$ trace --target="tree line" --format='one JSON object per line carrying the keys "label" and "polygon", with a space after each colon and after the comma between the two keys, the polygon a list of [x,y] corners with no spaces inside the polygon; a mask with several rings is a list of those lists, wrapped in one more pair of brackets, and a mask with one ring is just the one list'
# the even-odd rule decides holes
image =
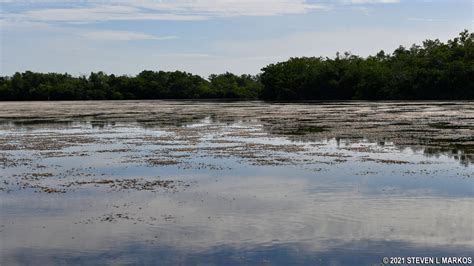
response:
{"label": "tree line", "polygon": [[261,90],[261,85],[255,76],[247,75],[238,76],[228,73],[217,75],[211,75],[208,80],[196,75],[179,71],[169,72],[161,71],[157,72],[151,71],[143,71],[135,77],[125,76],[108,75],[102,72],[92,73],[88,76],[74,77],[68,74],[46,73],[36,73],[28,71],[22,73],[16,73],[11,77],[1,77],[0,82],[0,100],[113,100],[136,99],[205,99],[232,98],[243,99],[248,98],[252,99],[257,98]]}
{"label": "tree line", "polygon": [[335,58],[311,57],[291,58],[287,61],[269,65],[263,68],[261,73],[257,75],[214,74],[205,79],[200,76],[180,71],[168,72],[143,71],[135,76],[123,76],[109,75],[102,72],[92,73],[88,76],[75,77],[69,74],[26,72],[0,77],[0,100],[104,100],[143,99],[243,99],[288,100],[429,100],[447,99],[452,100],[474,100],[474,33],[465,30],[456,37],[444,43],[438,40],[426,40],[420,45],[412,45],[409,49],[401,46],[391,54],[381,51],[375,55],[364,58],[349,53],[337,54]]}

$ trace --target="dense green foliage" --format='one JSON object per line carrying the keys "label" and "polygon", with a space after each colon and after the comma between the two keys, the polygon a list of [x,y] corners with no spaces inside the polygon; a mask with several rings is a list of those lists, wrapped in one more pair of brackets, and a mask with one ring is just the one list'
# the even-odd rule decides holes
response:
{"label": "dense green foliage", "polygon": [[409,49],[400,46],[392,55],[388,55],[381,51],[377,55],[363,58],[345,53],[343,57],[338,54],[335,59],[323,58],[293,58],[285,62],[270,65],[264,68],[261,77],[261,81],[264,86],[261,97],[264,99],[281,100],[338,100],[363,99],[369,100],[380,99],[474,99],[474,50],[473,41],[474,35],[465,30],[459,37],[449,41],[445,44],[437,40],[426,40],[422,46],[414,45]]}
{"label": "dense green foliage", "polygon": [[242,99],[257,98],[269,100],[339,100],[362,99],[370,100],[385,99],[474,99],[474,34],[464,31],[456,38],[445,43],[435,40],[426,40],[421,46],[415,45],[408,49],[401,46],[391,54],[386,54],[383,50],[374,56],[363,58],[347,53],[331,58],[314,57],[292,58],[288,61],[270,65],[262,69],[262,73],[258,76],[244,75],[239,76],[229,73],[210,76],[208,80],[185,72],[144,71],[134,77],[109,75],[102,72],[92,73],[88,76],[74,77],[68,74],[23,72],[9,77],[0,77],[0,100],[92,100],[115,99]]}
{"label": "dense green foliage", "polygon": [[230,73],[219,75],[211,75],[209,82],[199,76],[179,71],[171,72],[163,72],[144,71],[135,77],[107,75],[102,72],[92,73],[87,77],[73,77],[67,74],[50,73],[46,74],[27,71],[23,73],[17,73],[10,77],[0,78],[0,100],[99,100],[112,99],[116,100],[125,99],[191,99],[214,98],[256,98],[261,90],[261,86],[255,77],[247,75],[237,76]]}

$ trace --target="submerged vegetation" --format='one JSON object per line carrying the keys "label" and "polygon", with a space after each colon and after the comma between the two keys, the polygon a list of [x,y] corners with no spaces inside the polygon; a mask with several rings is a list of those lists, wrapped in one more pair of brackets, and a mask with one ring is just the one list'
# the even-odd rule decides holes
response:
{"label": "submerged vegetation", "polygon": [[445,43],[438,40],[425,40],[422,45],[414,45],[409,48],[401,46],[391,54],[381,51],[375,55],[364,58],[347,53],[339,54],[334,58],[312,57],[292,58],[287,61],[263,67],[261,75],[237,75],[230,73],[212,75],[207,79],[186,72],[144,71],[134,77],[109,75],[102,72],[92,73],[88,76],[74,77],[68,74],[23,72],[9,77],[0,77],[0,100],[100,100],[111,99],[115,100],[130,99],[224,99],[305,100],[379,100],[398,99],[403,100],[474,99],[474,34],[466,30],[457,37]]}

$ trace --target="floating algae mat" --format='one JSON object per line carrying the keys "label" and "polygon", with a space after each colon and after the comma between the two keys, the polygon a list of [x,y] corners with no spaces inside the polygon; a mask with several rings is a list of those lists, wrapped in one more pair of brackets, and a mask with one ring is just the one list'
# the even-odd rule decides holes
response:
{"label": "floating algae mat", "polygon": [[121,101],[117,102],[22,102],[0,103],[0,265],[31,264],[37,265],[66,264],[217,264],[221,265],[356,264],[380,264],[385,256],[474,256],[474,102],[371,102],[291,103],[162,101]]}

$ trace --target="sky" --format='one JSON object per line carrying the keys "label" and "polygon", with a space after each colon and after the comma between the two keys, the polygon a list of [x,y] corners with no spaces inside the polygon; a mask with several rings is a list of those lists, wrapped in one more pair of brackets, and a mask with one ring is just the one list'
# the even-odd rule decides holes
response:
{"label": "sky", "polygon": [[117,1],[95,0],[64,1],[58,0],[14,1],[0,0],[0,75],[7,75],[28,70],[40,72],[65,72],[75,75],[87,75],[92,71],[103,71],[110,74],[136,75],[143,70],[187,71],[206,77],[210,74],[226,72],[256,74],[266,65],[287,60],[291,57],[308,56],[334,57],[337,52],[350,52],[355,55],[368,56],[382,50],[391,52],[400,45],[409,46],[427,39],[439,39],[443,41],[454,38],[465,29],[473,31],[474,19],[474,0],[244,0],[121,0]]}

